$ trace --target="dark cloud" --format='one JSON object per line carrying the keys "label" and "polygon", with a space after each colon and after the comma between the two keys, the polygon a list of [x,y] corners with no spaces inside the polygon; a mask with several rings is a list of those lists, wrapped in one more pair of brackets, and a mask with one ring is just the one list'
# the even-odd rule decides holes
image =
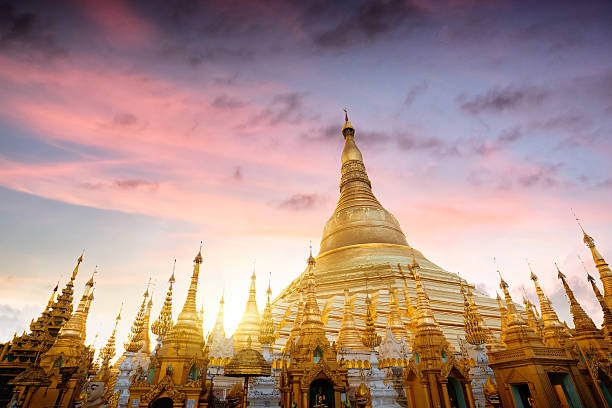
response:
{"label": "dark cloud", "polygon": [[115,180],[113,184],[116,187],[122,190],[130,190],[139,189],[143,188],[152,191],[157,190],[160,184],[141,179],[123,179],[121,180]]}
{"label": "dark cloud", "polygon": [[236,166],[234,169],[232,176],[232,179],[235,181],[242,181],[243,179],[242,169],[240,166]]}
{"label": "dark cloud", "polygon": [[[421,22],[424,13],[422,9],[408,1],[398,0],[383,1],[366,0],[354,7],[344,6],[337,20],[327,20],[332,22],[337,21],[334,25],[325,28],[313,34],[313,43],[322,48],[340,48],[363,42],[370,42],[399,29],[412,29]],[[309,9],[313,15],[318,15],[324,11],[320,7]]]}
{"label": "dark cloud", "polygon": [[523,135],[522,129],[518,127],[514,127],[514,128],[503,130],[500,134],[498,138],[499,143],[509,144],[514,142],[521,138]]}
{"label": "dark cloud", "polygon": [[215,98],[211,104],[213,107],[225,109],[237,109],[246,106],[248,103],[245,101],[226,95],[220,95]]}
{"label": "dark cloud", "polygon": [[410,106],[414,102],[415,98],[427,90],[429,86],[427,82],[428,81],[422,81],[422,82],[413,86],[409,89],[406,97],[404,102],[406,106]]}
{"label": "dark cloud", "polygon": [[30,11],[20,11],[13,5],[7,2],[2,2],[0,5],[0,50],[10,50],[19,52],[24,56],[31,58],[50,58],[65,55],[66,51],[63,47],[59,46],[51,31],[41,20],[38,14]]}
{"label": "dark cloud", "polygon": [[437,156],[459,156],[460,154],[457,143],[451,142],[447,142],[439,138],[430,136],[428,137],[419,137],[408,133],[397,136],[397,143],[402,150],[428,152]]}
{"label": "dark cloud", "polygon": [[278,208],[296,211],[308,210],[315,207],[322,202],[322,198],[315,194],[296,194],[283,201],[278,204]]}
{"label": "dark cloud", "polygon": [[503,89],[493,89],[484,94],[474,96],[472,98],[462,95],[457,98],[457,102],[462,110],[470,114],[476,115],[482,113],[502,113],[508,111],[525,108],[532,108],[541,105],[548,95],[545,91],[534,88],[519,88],[507,87]]}
{"label": "dark cloud", "polygon": [[250,124],[266,124],[272,126],[284,123],[295,124],[300,122],[305,118],[304,103],[305,94],[298,92],[287,93],[275,95],[267,107],[249,121]]}
{"label": "dark cloud", "polygon": [[117,126],[128,126],[135,125],[138,121],[137,117],[131,113],[123,112],[124,113],[119,113],[114,116],[113,120],[113,124]]}

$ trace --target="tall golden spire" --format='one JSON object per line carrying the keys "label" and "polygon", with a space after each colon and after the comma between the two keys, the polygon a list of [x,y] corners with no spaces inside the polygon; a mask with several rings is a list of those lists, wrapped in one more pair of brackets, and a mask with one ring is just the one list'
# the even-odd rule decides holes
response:
{"label": "tall golden spire", "polygon": [[327,222],[323,230],[319,254],[335,249],[351,245],[371,243],[386,243],[407,246],[407,242],[398,222],[388,211],[384,209],[373,194],[370,181],[367,174],[362,155],[355,143],[355,130],[348,120],[349,115],[345,114],[345,121],[342,131],[345,141],[341,159],[342,165],[341,170],[340,197],[334,212]]}
{"label": "tall golden spire", "polygon": [[88,306],[91,302],[90,297],[92,289],[94,285],[93,276],[86,284],[85,290],[82,296],[77,309],[72,316],[64,325],[60,330],[58,336],[58,341],[60,338],[65,340],[69,339],[73,341],[81,343],[85,340],[83,330],[84,325],[86,322]]}
{"label": "tall golden spire", "polygon": [[544,326],[540,327],[538,320],[534,312],[533,307],[534,305],[523,295],[522,299],[527,317],[527,322],[534,332],[543,339],[543,327]]}
{"label": "tall golden spire", "polygon": [[574,213],[574,215],[583,234],[583,240],[591,252],[595,265],[600,275],[600,280],[602,281],[604,292],[604,298],[608,306],[612,308],[612,272],[603,257],[596,248],[594,239],[586,233],[578,217]]}
{"label": "tall golden spire", "polygon": [[[146,315],[146,310],[147,300],[149,296],[148,289],[148,284],[143,296],[143,300],[141,304],[140,309],[132,325],[128,339],[124,344],[124,347],[127,352],[131,352],[135,353],[142,349],[145,344],[145,338],[144,340],[145,332],[144,327]],[[148,332],[148,326],[147,329]]]}
{"label": "tall golden spire", "polygon": [[346,349],[358,351],[362,351],[366,350],[363,345],[360,336],[360,331],[357,327],[352,311],[354,306],[355,296],[351,297],[348,288],[344,288],[344,307],[340,330],[337,337],[336,344],[339,349]]}
{"label": "tall golden spire", "polygon": [[186,300],[174,326],[165,336],[160,349],[159,354],[165,358],[176,354],[177,349],[182,349],[183,355],[203,355],[205,343],[202,331],[198,326],[198,315],[196,303],[200,265],[203,261],[202,252],[202,243],[200,243],[200,248],[198,253],[194,259],[194,265],[190,285],[188,289]]}
{"label": "tall golden spire", "polygon": [[258,337],[259,341],[262,345],[272,346],[276,339],[274,331],[274,323],[272,317],[272,312],[271,308],[270,297],[272,293],[269,280],[268,288],[266,292],[267,296],[267,300],[266,305],[263,312],[260,323],[260,332]]}
{"label": "tall golden spire", "polygon": [[504,344],[504,337],[507,330],[508,325],[506,324],[508,323],[507,316],[507,310],[505,306],[502,301],[501,296],[500,298],[499,293],[496,293],[496,297],[500,314],[501,325],[500,342],[503,346]]}
{"label": "tall golden spire", "polygon": [[381,344],[382,338],[377,334],[375,326],[377,315],[376,309],[373,307],[371,297],[368,290],[368,279],[367,272],[365,276],[366,280],[366,311],[365,328],[364,332],[361,337],[362,344],[368,348],[368,349],[373,350]]}
{"label": "tall golden spire", "polygon": [[257,306],[256,297],[256,287],[255,283],[256,279],[255,270],[254,268],[251,277],[251,282],[249,292],[249,296],[240,322],[234,334],[234,350],[238,351],[247,347],[249,336],[251,339],[253,348],[260,349],[260,344],[258,339],[259,333],[260,318]]}
{"label": "tall golden spire", "polygon": [[571,338],[565,327],[560,321],[549,299],[544,293],[538,282],[538,279],[533,270],[528,262],[531,274],[531,279],[534,283],[540,306],[542,320],[544,325],[543,332],[543,340],[544,344],[550,347],[566,347]]}
{"label": "tall golden spire", "polygon": [[47,368],[51,368],[56,360],[61,357],[64,365],[69,366],[73,365],[76,366],[84,350],[84,345],[85,337],[84,328],[86,324],[88,309],[93,299],[91,292],[94,285],[93,277],[86,283],[84,291],[76,311],[71,316],[67,322],[62,326],[53,345],[41,358],[40,363],[41,367]]}
{"label": "tall golden spire", "polygon": [[403,283],[403,289],[402,287],[403,292],[405,305],[407,312],[407,316],[411,322],[407,325],[414,331],[414,320],[416,316],[415,309],[411,296],[409,294],[408,290],[407,277],[402,268],[400,264],[397,264],[398,268],[402,277]]}
{"label": "tall golden spire", "polygon": [[503,341],[507,347],[511,347],[516,344],[537,344],[542,345],[542,341],[535,332],[518,312],[509,292],[508,285],[503,279],[499,270],[497,270],[500,278],[500,287],[504,293],[505,301],[508,314],[508,326]]}
{"label": "tall golden spire", "polygon": [[158,336],[159,340],[162,340],[165,335],[171,330],[173,325],[172,310],[172,296],[173,284],[175,281],[174,273],[175,271],[176,260],[175,258],[172,273],[169,279],[169,288],[165,300],[164,304],[157,319],[151,326],[151,331]]}
{"label": "tall golden spire", "polygon": [[302,336],[306,333],[310,334],[321,333],[324,335],[324,325],[321,319],[321,313],[317,302],[316,293],[316,287],[314,271],[316,261],[312,255],[312,249],[310,249],[310,253],[306,263],[308,264],[306,274],[307,281],[306,290],[306,298],[304,308],[304,315],[300,330],[300,336]]}
{"label": "tall golden spire", "polygon": [[396,289],[389,286],[388,290],[389,294],[389,307],[388,322],[387,324],[391,330],[394,336],[398,339],[404,338],[407,342],[409,337],[405,326],[400,317],[399,308],[399,303],[397,297],[397,293]]}
{"label": "tall golden spire", "polygon": [[99,371],[96,376],[96,380],[107,382],[110,376],[110,362],[114,357],[116,352],[115,347],[115,339],[117,327],[118,323],[121,318],[121,313],[122,305],[120,310],[117,316],[113,331],[106,344],[100,351],[99,358],[101,358],[101,367]]}
{"label": "tall golden spire", "polygon": [[[411,269],[415,280],[417,296],[416,317],[417,322],[416,324],[417,330],[421,330],[425,328],[429,330],[440,330],[439,326],[430,307],[429,300],[422,283],[418,269],[421,268],[417,265]],[[413,262],[414,264],[414,257]]]}
{"label": "tall golden spire", "polygon": [[479,345],[487,343],[490,339],[490,332],[484,324],[483,318],[478,311],[472,297],[472,293],[468,285],[467,295],[462,283],[460,288],[464,301],[464,328],[467,342],[473,345]]}
{"label": "tall golden spire", "polygon": [[580,256],[578,256],[587,274],[587,279],[590,283],[592,287],[594,293],[602,309],[603,315],[603,320],[602,327],[605,333],[606,338],[609,343],[612,344],[612,313],[609,307],[601,293],[596,283],[594,278],[589,274]]}
{"label": "tall golden spire", "polygon": [[299,337],[301,326],[303,319],[304,304],[303,297],[303,284],[304,283],[300,282],[299,289],[299,295],[297,303],[297,308],[296,313],[288,339],[285,344],[282,350],[287,350],[297,339]]}
{"label": "tall golden spire", "polygon": [[142,327],[143,334],[142,339],[143,337],[143,347],[140,349],[146,354],[150,354],[151,352],[150,342],[149,327],[150,318],[151,310],[153,304],[152,300],[152,296],[150,296],[147,305],[143,322],[143,329]]}
{"label": "tall golden spire", "polygon": [[213,330],[210,334],[216,333],[220,333],[224,339],[225,337],[225,333],[224,328],[223,317],[224,297],[222,294],[222,296],[219,303],[219,308],[218,313],[215,324]]}
{"label": "tall golden spire", "polygon": [[570,303],[570,311],[572,315],[577,335],[599,333],[599,331],[590,317],[586,313],[576,299],[566,280],[565,275],[560,270],[557,264],[555,262],[555,266],[558,272],[558,278],[562,281],[565,291]]}

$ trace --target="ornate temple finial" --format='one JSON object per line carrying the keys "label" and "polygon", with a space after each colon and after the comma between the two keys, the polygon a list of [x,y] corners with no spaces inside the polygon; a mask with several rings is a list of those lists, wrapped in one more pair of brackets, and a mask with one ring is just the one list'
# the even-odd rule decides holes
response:
{"label": "ornate temple finial", "polygon": [[577,217],[576,218],[583,233],[583,240],[590,251],[596,267],[599,273],[603,288],[603,292],[604,298],[609,305],[612,305],[612,272],[604,258],[598,250],[592,237],[587,234],[579,221]]}
{"label": "ornate temple finial", "polygon": [[353,135],[354,133],[354,128],[348,119],[348,113],[346,108],[344,109],[345,115],[345,122],[342,128],[342,132],[345,137],[346,138],[348,134],[349,135]]}
{"label": "ornate temple finial", "polygon": [[310,241],[309,248],[309,256],[307,259],[307,265],[313,268],[316,263],[316,261],[312,254],[312,241]]}
{"label": "ornate temple finial", "polygon": [[169,283],[169,288],[163,305],[159,315],[155,322],[151,326],[151,331],[158,336],[161,341],[165,335],[171,330],[173,325],[172,310],[173,282],[175,282],[174,273],[175,271],[176,259],[174,259],[172,273],[168,281]]}
{"label": "ornate temple finial", "polygon": [[203,244],[201,240],[200,244],[199,251],[195,258],[194,259],[194,263],[201,264],[203,261],[202,255],[201,254],[202,250],[202,246]]}
{"label": "ornate temple finial", "polygon": [[583,234],[583,240],[585,244],[586,244],[588,248],[592,249],[595,247],[595,243],[593,238],[586,233],[579,219],[571,208],[572,213],[580,228]]}
{"label": "ornate temple finial", "polygon": [[366,283],[366,296],[365,300],[366,306],[366,310],[365,329],[361,337],[362,344],[371,350],[373,350],[381,344],[382,340],[381,336],[377,335],[375,325],[377,317],[375,308],[373,307],[368,287],[368,277],[367,272],[365,269],[364,272]]}
{"label": "ornate temple finial", "polygon": [[271,271],[270,276],[269,283],[267,291],[267,301],[263,312],[261,317],[260,324],[260,330],[258,338],[259,342],[264,345],[272,346],[276,339],[274,327],[274,323],[272,317],[272,313],[270,300],[271,292]]}
{"label": "ornate temple finial", "polygon": [[100,350],[99,358],[101,358],[101,367],[100,369],[94,378],[94,381],[98,381],[107,382],[110,376],[110,362],[115,355],[116,352],[115,347],[115,339],[118,322],[120,321],[121,317],[121,313],[123,306],[123,302],[122,302],[119,313],[118,313],[112,333],[108,340],[106,345]]}
{"label": "ornate temple finial", "polygon": [[591,318],[586,313],[577,300],[572,290],[567,283],[566,277],[560,270],[556,262],[555,261],[555,266],[558,272],[558,278],[561,279],[563,285],[570,304],[570,311],[572,315],[575,329],[578,334],[595,333],[599,332]]}
{"label": "ornate temple finial", "polygon": [[175,257],[173,264],[172,273],[168,281],[171,285],[175,282],[175,275],[174,277],[176,264],[176,259]]}
{"label": "ornate temple finial", "polygon": [[464,328],[466,341],[473,345],[480,345],[485,343],[491,339],[491,334],[489,329],[485,326],[483,318],[477,310],[476,306],[472,298],[472,294],[468,285],[467,296],[462,281],[460,287],[460,288],[464,301]]}
{"label": "ornate temple finial", "polygon": [[75,267],[72,274],[70,281],[73,282],[74,282],[75,279],[79,269],[80,264],[83,262],[83,257],[85,249],[83,249],[81,255],[78,257],[76,266]]}
{"label": "ornate temple finial", "polygon": [[[144,327],[146,315],[146,301],[149,293],[145,291],[141,305],[138,313],[133,323],[128,336],[128,340],[124,343],[124,347],[127,352],[137,352],[143,348],[145,342],[144,335]],[[148,326],[146,329],[148,330]]]}
{"label": "ornate temple finial", "polygon": [[315,277],[313,269],[314,269],[315,261],[311,251],[307,261],[308,265],[306,279],[307,279],[306,294],[306,299],[304,307],[304,315],[301,327],[301,334],[306,330],[315,331],[320,331],[324,332],[324,325],[321,317],[321,313],[317,302]]}

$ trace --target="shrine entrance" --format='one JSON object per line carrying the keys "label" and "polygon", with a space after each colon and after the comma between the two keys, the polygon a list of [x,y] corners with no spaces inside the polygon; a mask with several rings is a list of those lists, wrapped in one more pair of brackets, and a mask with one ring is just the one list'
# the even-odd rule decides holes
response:
{"label": "shrine entrance", "polygon": [[173,406],[173,400],[167,397],[163,397],[165,398],[160,398],[155,400],[149,404],[149,408],[172,408]]}
{"label": "shrine entrance", "polygon": [[334,393],[332,383],[325,379],[317,379],[310,384],[309,391],[309,401],[308,408],[334,408]]}
{"label": "shrine entrance", "polygon": [[467,408],[467,406],[464,395],[464,388],[460,381],[455,378],[451,376],[448,379],[447,388],[451,405],[451,407],[462,408]]}

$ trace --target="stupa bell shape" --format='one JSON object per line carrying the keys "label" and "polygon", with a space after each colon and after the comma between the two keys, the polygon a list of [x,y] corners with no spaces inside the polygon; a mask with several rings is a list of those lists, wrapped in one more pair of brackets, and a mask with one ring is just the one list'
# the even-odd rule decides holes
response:
{"label": "stupa bell shape", "polygon": [[334,212],[324,226],[320,248],[320,253],[347,246],[372,243],[383,243],[407,246],[408,244],[399,224],[395,217],[382,206],[373,194],[371,184],[366,171],[362,155],[355,142],[354,138],[355,130],[345,116],[345,124],[341,130],[345,139],[345,143],[341,158],[342,165],[341,170],[340,197]]}
{"label": "stupa bell shape", "polygon": [[249,338],[251,338],[252,348],[260,351],[261,347],[258,338],[260,330],[260,318],[256,303],[255,270],[251,277],[251,283],[249,291],[249,295],[245,309],[243,313],[242,318],[234,334],[234,350],[237,352],[247,347]]}

